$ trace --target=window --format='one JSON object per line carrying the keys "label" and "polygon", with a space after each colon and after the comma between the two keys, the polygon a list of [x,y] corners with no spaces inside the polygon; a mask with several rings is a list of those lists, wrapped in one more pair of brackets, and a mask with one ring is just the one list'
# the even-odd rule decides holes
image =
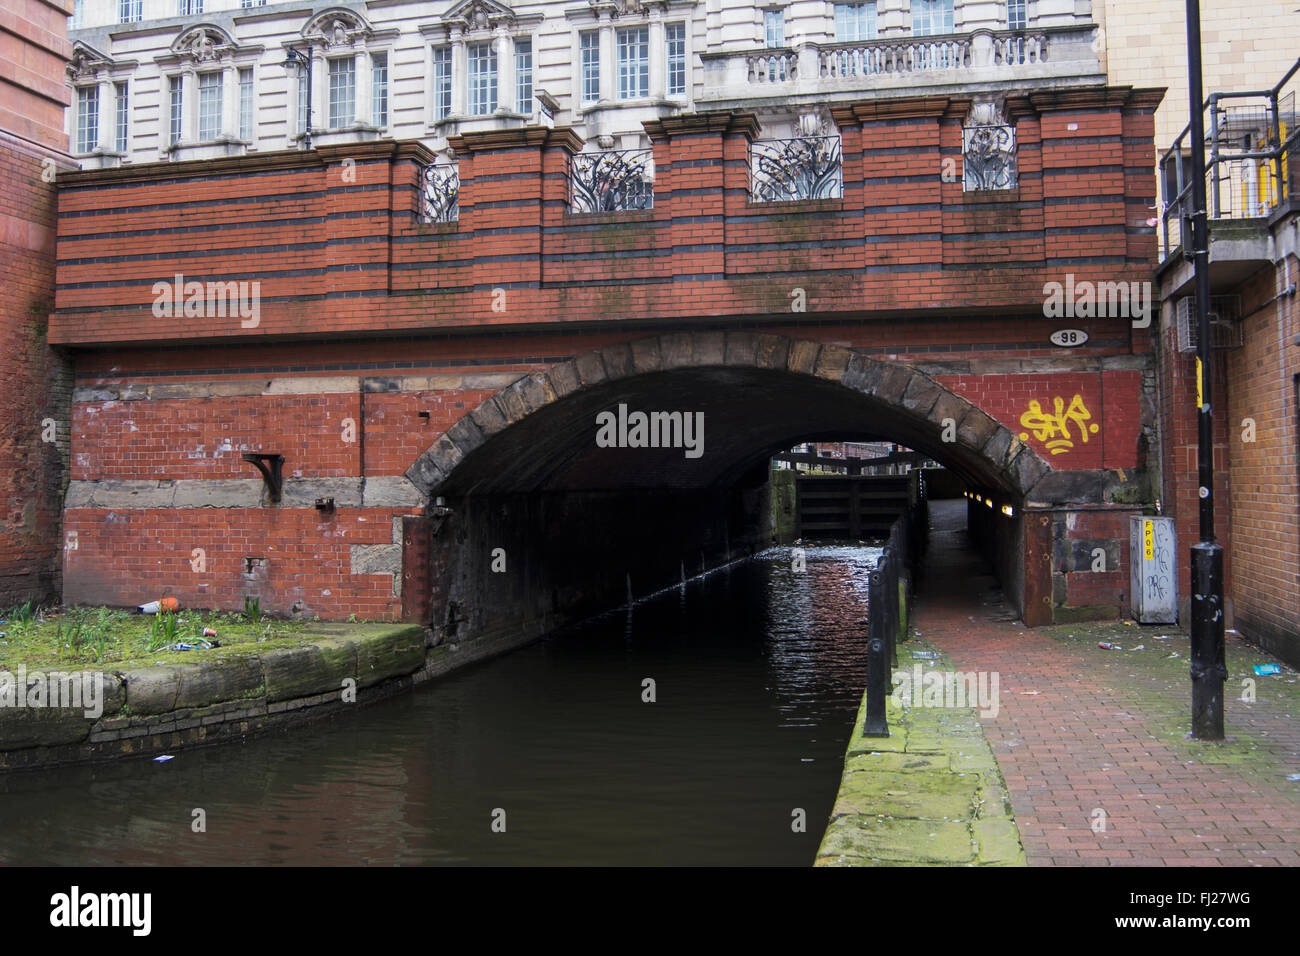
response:
{"label": "window", "polygon": [[118,153],[126,153],[128,149],[129,119],[129,93],[128,82],[115,83],[116,118],[115,139],[115,148]]}
{"label": "window", "polygon": [[355,120],[355,62],[352,57],[328,60],[329,82],[329,128],[336,129],[351,126]]}
{"label": "window", "polygon": [[452,90],[452,51],[450,47],[438,47],[433,50],[433,95],[435,120],[442,120],[451,114]]}
{"label": "window", "polygon": [[1008,30],[1025,30],[1027,26],[1027,0],[1008,0],[1007,7]]}
{"label": "window", "polygon": [[953,0],[912,0],[913,35],[923,36],[949,34],[953,32],[954,15]]}
{"label": "window", "polygon": [[532,80],[532,46],[531,39],[523,39],[515,41],[516,97],[516,112],[527,114],[532,114],[533,87]]}
{"label": "window", "polygon": [[685,23],[669,23],[666,28],[667,62],[667,96],[680,96],[686,94],[686,44]]}
{"label": "window", "polygon": [[178,15],[184,17],[198,15],[203,13],[203,0],[178,0]]}
{"label": "window", "polygon": [[77,148],[79,153],[91,153],[98,145],[98,112],[99,102],[97,86],[78,88],[77,135]]}
{"label": "window", "polygon": [[169,143],[174,144],[181,141],[183,129],[183,85],[181,76],[169,76]]}
{"label": "window", "polygon": [[581,33],[581,63],[582,103],[594,103],[600,99],[600,51],[599,34],[595,31]]}
{"label": "window", "polygon": [[492,43],[476,43],[468,46],[469,80],[469,114],[474,115],[486,115],[494,112],[497,107],[497,67],[496,56]]}
{"label": "window", "polygon": [[374,53],[371,58],[372,68],[372,98],[371,121],[376,127],[385,127],[388,123],[388,62],[386,53]]}
{"label": "window", "polygon": [[781,48],[785,46],[784,23],[784,10],[768,10],[764,12],[765,36],[765,43],[768,48]]}
{"label": "window", "polygon": [[131,23],[140,21],[142,18],[142,0],[119,0],[119,23]]}
{"label": "window", "polygon": [[201,143],[217,139],[221,133],[222,107],[222,76],[217,71],[199,74],[199,129],[198,136]]}
{"label": "window", "polygon": [[84,15],[84,0],[74,0],[74,10],[69,22],[69,29],[81,29],[83,25]]}
{"label": "window", "polygon": [[627,29],[619,29],[617,33],[618,95],[620,99],[632,99],[649,97],[649,31],[647,26]]}
{"label": "window", "polygon": [[247,9],[266,5],[267,0],[240,0],[240,5],[242,9]]}
{"label": "window", "polygon": [[[308,82],[301,70],[298,75],[297,89],[298,93],[298,104],[296,129],[299,134],[310,132],[308,128],[309,122]],[[311,68],[310,63],[306,69]]]}
{"label": "window", "polygon": [[253,123],[254,101],[253,74],[251,67],[238,70],[239,100],[239,136],[241,140],[249,141],[253,139]]}
{"label": "window", "polygon": [[836,42],[854,42],[877,39],[876,12],[876,2],[853,4],[836,4],[835,11]]}

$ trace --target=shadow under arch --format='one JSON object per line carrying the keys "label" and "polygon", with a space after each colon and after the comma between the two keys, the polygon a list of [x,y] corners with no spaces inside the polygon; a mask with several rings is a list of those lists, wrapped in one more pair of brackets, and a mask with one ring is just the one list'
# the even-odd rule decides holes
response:
{"label": "shadow under arch", "polygon": [[[726,487],[775,452],[799,441],[884,439],[906,445],[945,464],[970,486],[1000,492],[1021,504],[1052,469],[1033,449],[979,408],[909,365],[874,360],[846,348],[774,334],[741,331],[669,333],[602,348],[520,378],[464,416],[416,460],[405,476],[426,495],[455,496],[650,488],[685,490]],[[630,410],[704,412],[704,454],[691,460],[679,449],[597,448],[595,415],[625,403]]]}

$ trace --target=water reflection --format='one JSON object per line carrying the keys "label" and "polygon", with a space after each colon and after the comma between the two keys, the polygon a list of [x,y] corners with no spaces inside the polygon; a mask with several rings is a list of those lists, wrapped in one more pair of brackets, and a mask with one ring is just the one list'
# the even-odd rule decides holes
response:
{"label": "water reflection", "polygon": [[[238,744],[182,753],[166,764],[137,760],[0,777],[0,862],[8,864],[790,864],[810,864],[834,797],[844,747],[864,681],[865,575],[878,551],[862,548],[808,547],[806,572],[792,571],[789,549],[776,549],[488,663],[477,665],[402,697],[349,714]],[[807,812],[807,832],[790,829],[795,807]],[[196,807],[206,811],[206,834],[190,828]],[[643,680],[655,681],[656,702],[642,702]],[[490,829],[496,809],[505,810],[506,833]]]}

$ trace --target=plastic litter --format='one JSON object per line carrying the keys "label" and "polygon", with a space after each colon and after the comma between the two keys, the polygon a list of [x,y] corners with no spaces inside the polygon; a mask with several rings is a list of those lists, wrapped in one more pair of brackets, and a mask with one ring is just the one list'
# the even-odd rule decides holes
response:
{"label": "plastic litter", "polygon": [[160,755],[160,756],[153,758],[153,762],[157,762],[160,763],[169,761],[174,759],[174,755]]}
{"label": "plastic litter", "polygon": [[1137,651],[1144,650],[1145,646],[1141,644],[1137,646],[1130,649],[1133,651]]}
{"label": "plastic litter", "polygon": [[1108,642],[1099,642],[1098,647],[1102,649],[1111,650],[1122,650],[1121,646]]}
{"label": "plastic litter", "polygon": [[1288,774],[1286,779],[1293,782],[1300,781],[1300,773]]}
{"label": "plastic litter", "polygon": [[177,642],[167,646],[167,650],[178,651],[205,650],[220,646],[218,642],[210,642],[206,640],[201,640],[190,642]]}
{"label": "plastic litter", "polygon": [[215,629],[205,627],[203,630],[202,635],[205,638],[217,638],[217,633]]}
{"label": "plastic litter", "polygon": [[1277,675],[1281,673],[1280,667],[1275,664],[1267,664],[1263,665],[1254,665],[1254,673],[1259,676],[1273,675]]}
{"label": "plastic litter", "polygon": [[137,613],[152,615],[157,614],[163,611],[171,612],[175,612],[179,610],[179,601],[173,597],[163,597],[165,598],[138,606]]}

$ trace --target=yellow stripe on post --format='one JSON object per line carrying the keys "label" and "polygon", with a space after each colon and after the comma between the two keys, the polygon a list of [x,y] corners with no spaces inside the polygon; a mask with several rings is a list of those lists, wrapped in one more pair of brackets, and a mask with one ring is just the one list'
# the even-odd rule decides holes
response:
{"label": "yellow stripe on post", "polygon": [[1199,356],[1196,359],[1196,406],[1198,411],[1202,408],[1203,402],[1202,367],[1202,362]]}

